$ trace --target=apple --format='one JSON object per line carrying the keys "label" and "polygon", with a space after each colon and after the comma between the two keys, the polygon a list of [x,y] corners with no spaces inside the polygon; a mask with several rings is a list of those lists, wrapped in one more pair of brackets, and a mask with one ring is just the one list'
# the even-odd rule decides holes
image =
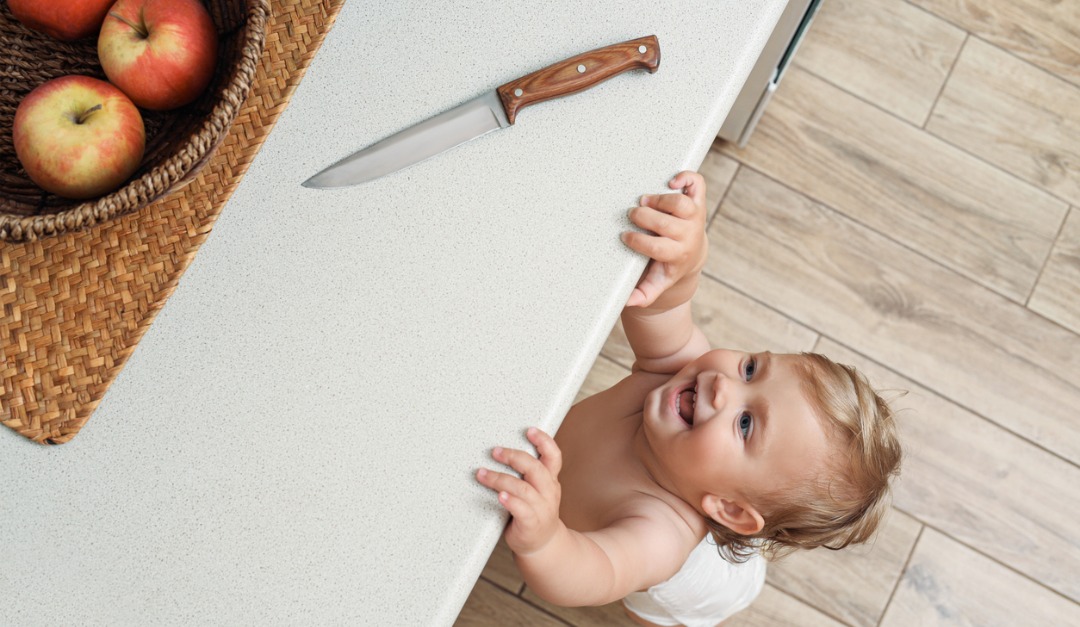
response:
{"label": "apple", "polygon": [[32,180],[44,190],[65,198],[84,199],[103,195],[116,189],[133,174],[140,164],[145,146],[145,131],[141,114],[128,97],[112,84],[91,77],[71,75],[50,80],[31,91],[18,105],[13,122],[13,141],[17,157]]}
{"label": "apple", "polygon": [[101,65],[109,80],[127,94],[135,104],[146,109],[165,110],[176,108],[192,102],[206,89],[214,74],[218,43],[214,24],[205,7],[197,0],[118,0],[108,12],[101,29],[98,41],[98,54]]}
{"label": "apple", "polygon": [[73,41],[97,34],[109,9],[115,0],[9,0],[8,5],[14,17],[27,27],[43,32],[55,38],[67,41]]}

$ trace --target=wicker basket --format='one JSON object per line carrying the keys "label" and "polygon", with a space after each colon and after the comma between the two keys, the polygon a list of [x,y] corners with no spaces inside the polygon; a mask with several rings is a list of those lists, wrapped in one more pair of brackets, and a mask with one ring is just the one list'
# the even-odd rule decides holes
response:
{"label": "wicker basket", "polygon": [[0,50],[4,51],[0,66],[0,240],[25,241],[83,228],[130,213],[179,188],[191,180],[226,135],[249,90],[261,56],[269,11],[268,0],[204,0],[219,34],[219,61],[210,85],[198,100],[180,109],[162,112],[141,110],[146,130],[146,149],[141,166],[123,187],[105,196],[83,201],[64,199],[43,191],[31,181],[15,155],[11,128],[18,103],[28,92],[45,81],[73,73],[107,80],[97,60],[95,37],[67,44],[25,27],[12,17],[5,0],[0,0]]}

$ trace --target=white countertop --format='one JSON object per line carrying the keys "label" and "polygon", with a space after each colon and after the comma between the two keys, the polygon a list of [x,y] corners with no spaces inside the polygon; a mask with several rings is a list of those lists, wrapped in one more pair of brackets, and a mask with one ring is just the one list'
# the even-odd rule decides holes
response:
{"label": "white countertop", "polygon": [[[645,264],[617,238],[640,194],[665,191],[670,176],[699,165],[786,2],[782,0],[701,0],[670,8],[637,0],[540,4],[483,0],[436,10],[428,0],[370,2],[347,2],[295,95],[176,290],[85,427],[69,444],[46,448],[0,428],[0,624],[343,624],[442,625],[453,623],[506,522],[495,498],[472,479],[495,445],[524,446],[527,425],[555,432]],[[634,70],[582,93],[524,109],[516,124],[405,170],[355,188],[322,192],[299,186],[311,174],[368,144],[520,76],[580,52],[650,34],[660,38],[662,60],[656,75]]]}

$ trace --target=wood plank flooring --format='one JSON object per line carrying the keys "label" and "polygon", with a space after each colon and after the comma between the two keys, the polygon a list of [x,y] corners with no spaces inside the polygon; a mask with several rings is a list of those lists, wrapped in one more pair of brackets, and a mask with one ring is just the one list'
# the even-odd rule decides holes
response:
{"label": "wood plank flooring", "polygon": [[[1033,0],[828,0],[746,149],[717,142],[700,169],[709,182],[711,257],[695,304],[697,321],[716,346],[787,352],[813,350],[858,367],[898,408],[905,458],[890,514],[873,544],[840,552],[808,551],[770,565],[766,589],[754,605],[724,625],[1080,625],[1080,3]],[[572,609],[552,607],[528,591],[501,543],[460,616],[457,625],[632,625],[619,605]],[[627,375],[632,356],[617,326],[578,396],[583,399]]]}

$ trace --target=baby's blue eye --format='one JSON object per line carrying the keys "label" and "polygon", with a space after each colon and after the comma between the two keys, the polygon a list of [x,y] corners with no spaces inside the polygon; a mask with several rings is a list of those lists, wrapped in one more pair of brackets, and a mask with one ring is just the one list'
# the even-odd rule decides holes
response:
{"label": "baby's blue eye", "polygon": [[748,412],[744,412],[739,419],[739,429],[744,440],[748,439],[753,430],[753,417]]}
{"label": "baby's blue eye", "polygon": [[756,357],[750,357],[746,364],[745,368],[744,379],[748,382],[752,379],[756,371]]}

